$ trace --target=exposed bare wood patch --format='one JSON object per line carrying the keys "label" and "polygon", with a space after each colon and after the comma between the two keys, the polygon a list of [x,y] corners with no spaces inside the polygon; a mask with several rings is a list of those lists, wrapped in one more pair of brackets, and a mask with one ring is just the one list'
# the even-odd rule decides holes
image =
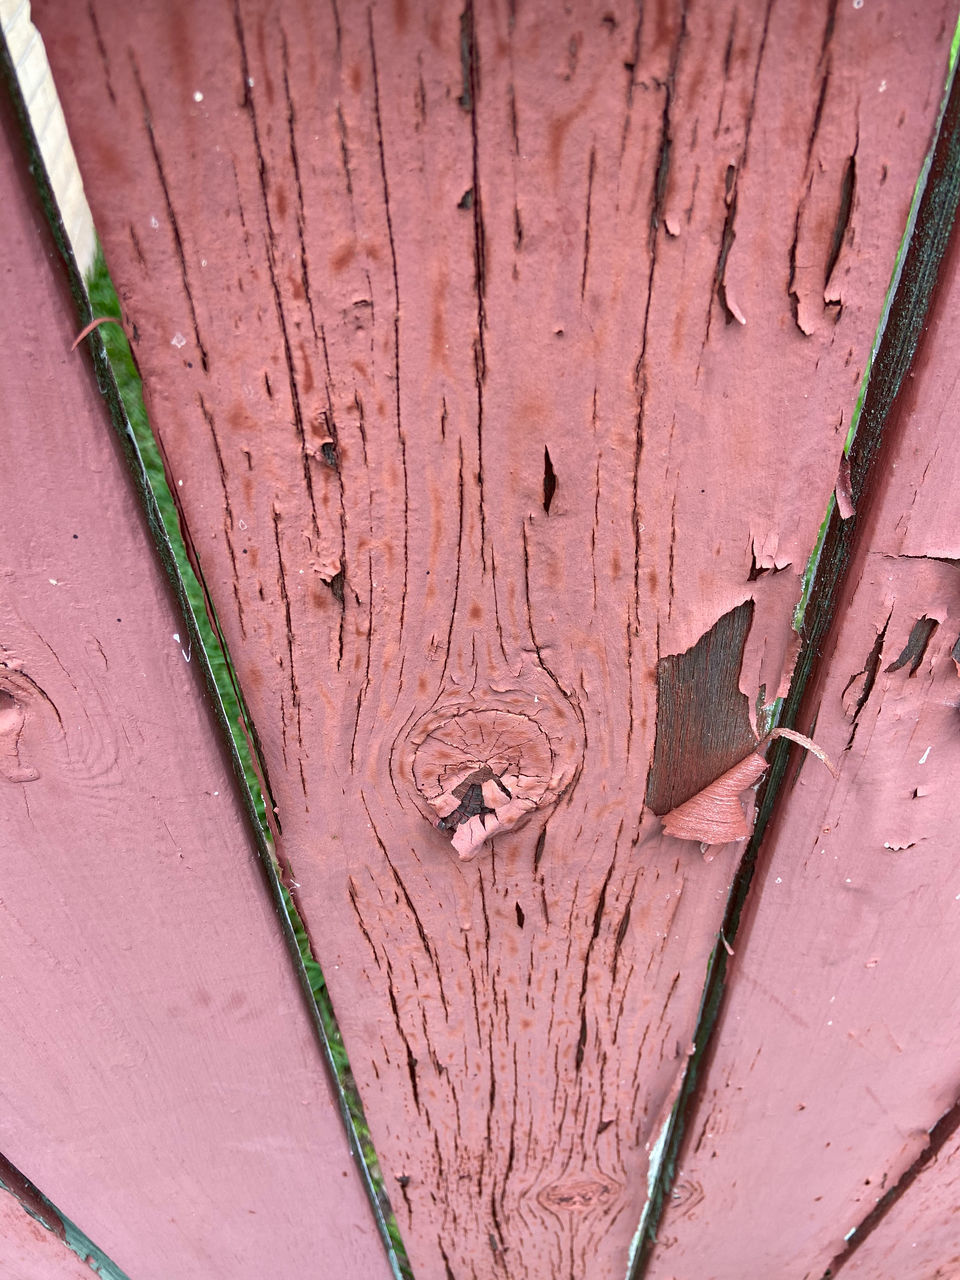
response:
{"label": "exposed bare wood patch", "polygon": [[657,730],[652,764],[648,775],[646,802],[655,814],[664,814],[677,807],[742,760],[757,742],[750,727],[748,698],[740,692],[739,683],[743,653],[753,614],[753,601],[747,601],[721,618],[687,653],[660,658],[657,670]]}

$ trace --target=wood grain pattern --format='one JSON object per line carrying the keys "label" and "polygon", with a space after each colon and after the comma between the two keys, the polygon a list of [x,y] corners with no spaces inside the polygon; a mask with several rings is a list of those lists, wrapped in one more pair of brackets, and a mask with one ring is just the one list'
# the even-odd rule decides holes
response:
{"label": "wood grain pattern", "polygon": [[[844,1239],[924,1153],[936,1122],[956,1105],[959,1003],[954,981],[960,901],[956,849],[960,690],[954,652],[960,630],[960,546],[956,503],[960,476],[953,436],[960,287],[960,241],[954,232],[923,341],[891,422],[873,500],[852,562],[828,650],[830,660],[810,694],[808,713],[820,742],[839,766],[838,780],[797,761],[783,808],[770,826],[756,889],[728,971],[728,999],[698,1109],[690,1119],[674,1195],[658,1231],[659,1250],[648,1273],[655,1280],[694,1274],[735,1280],[748,1264],[763,1274],[822,1276],[834,1257],[845,1258]],[[836,1270],[838,1275],[925,1277],[953,1274],[960,1234],[944,1215],[954,1179],[947,1148],[891,1211],[902,1235],[894,1249],[886,1217],[876,1229],[887,1248],[866,1241]],[[915,1249],[928,1221],[934,1233]]]}
{"label": "wood grain pattern", "polygon": [[[947,4],[765,4],[554,6],[209,3],[199,24],[186,4],[36,4],[183,517],[218,609],[259,734],[277,816],[277,835],[326,974],[418,1277],[620,1277],[645,1200],[648,1157],[684,1075],[706,965],[738,850],[729,844],[706,866],[696,845],[666,838],[643,803],[656,732],[657,662],[688,650],[728,612],[753,601],[739,688],[772,701],[792,663],[790,618],[827,499],[936,107],[948,43]],[[448,703],[470,712],[537,708],[572,727],[562,748],[575,774],[564,795],[463,863],[423,813],[408,749],[411,726]]]}
{"label": "wood grain pattern", "polygon": [[77,319],[4,91],[0,121],[0,185],[4,192],[4,230],[0,245],[5,315],[0,361],[4,464],[0,471],[0,969],[0,1021],[4,1027],[0,1125],[5,1155],[132,1277],[303,1277],[323,1255],[335,1275],[388,1277],[390,1272],[358,1171],[352,1161],[320,1052],[235,789],[231,769],[180,634],[184,628],[148,538],[145,522],[85,350],[69,351]]}
{"label": "wood grain pattern", "polygon": [[653,756],[647,779],[646,803],[656,815],[666,814],[730,769],[757,745],[751,729],[749,701],[739,688],[739,678],[753,613],[752,602],[746,602],[722,617],[689,651],[659,659],[657,670],[658,718]]}

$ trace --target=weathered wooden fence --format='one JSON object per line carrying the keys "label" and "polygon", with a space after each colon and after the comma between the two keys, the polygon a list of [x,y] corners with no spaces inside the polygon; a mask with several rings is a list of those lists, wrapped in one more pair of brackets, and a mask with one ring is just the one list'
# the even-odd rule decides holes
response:
{"label": "weathered wooden fence", "polygon": [[[960,1267],[955,1198],[960,1049],[960,854],[957,849],[960,484],[953,432],[960,303],[956,236],[942,261],[960,184],[958,96],[944,97],[957,5],[905,0],[407,4],[33,0],[181,523],[249,708],[274,848],[325,975],[400,1231],[416,1280],[620,1280],[952,1276]],[[0,1152],[129,1277],[380,1277],[396,1266],[348,1136],[281,920],[269,856],[246,816],[221,726],[207,707],[188,626],[156,555],[98,384],[108,377],[99,343],[69,351],[83,320],[41,209],[43,166],[24,141],[16,81],[3,105],[3,270],[0,735],[3,1054]],[[4,1200],[6,1267],[15,1276],[76,1276],[84,1267]],[[716,788],[757,746],[770,757],[753,838],[733,839],[759,770]],[[815,738],[836,771],[765,735],[776,720]]]}

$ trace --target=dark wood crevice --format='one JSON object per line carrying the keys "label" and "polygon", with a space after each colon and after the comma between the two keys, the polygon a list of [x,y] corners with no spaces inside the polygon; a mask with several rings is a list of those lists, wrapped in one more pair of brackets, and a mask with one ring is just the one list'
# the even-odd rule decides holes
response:
{"label": "dark wood crevice", "polygon": [[[930,152],[930,163],[896,284],[880,324],[880,335],[849,456],[854,514],[845,520],[832,508],[803,622],[800,651],[778,723],[800,729],[816,714],[815,697],[824,654],[829,656],[840,601],[855,551],[868,524],[873,501],[887,476],[886,460],[902,425],[898,398],[920,343],[927,317],[936,297],[940,268],[953,230],[960,193],[960,84],[955,73],[949,84],[944,110]],[[689,1119],[695,1115],[711,1060],[711,1039],[723,1007],[729,951],[718,943],[710,959],[694,1041],[696,1046],[670,1120],[662,1160],[652,1188],[644,1229],[627,1280],[642,1280],[652,1260],[658,1225],[673,1184]],[[756,825],[731,888],[720,937],[729,943],[735,939],[768,827],[788,791],[784,787],[791,750],[789,741],[774,743],[767,778],[759,790]],[[931,1156],[934,1140],[889,1194],[901,1196]],[[893,1202],[886,1197],[850,1240],[859,1246]],[[953,1126],[938,1139],[941,1146],[960,1122],[956,1107],[936,1127]],[[835,1258],[827,1274],[832,1277],[853,1248]]]}
{"label": "dark wood crevice", "polygon": [[[283,867],[274,860],[274,847],[262,823],[226,713],[217,680],[211,665],[211,650],[200,631],[172,542],[177,536],[165,522],[102,335],[94,327],[85,340],[110,422],[119,440],[149,535],[180,617],[184,641],[200,669],[206,700],[246,816],[266,886],[277,914],[277,920],[330,1081],[350,1151],[391,1270],[401,1273],[385,1215],[392,1212],[388,1199],[376,1189],[357,1130],[354,1113],[362,1113],[352,1080],[341,1076],[326,1025],[330,1024],[338,1035],[330,998],[318,999],[312,988],[287,904],[298,910],[297,899],[282,879]],[[0,33],[0,124],[23,152],[24,183],[39,206],[53,242],[48,256],[59,255],[65,307],[72,295],[80,327],[94,320],[88,288],[73,250],[8,45]],[[241,727],[267,808],[267,821],[280,827],[260,738],[246,707],[231,657],[174,487],[169,490],[177,513],[179,538],[186,560],[196,575],[210,624],[241,712]],[[0,1154],[0,1183],[27,1205],[18,1188],[22,1188],[30,1203],[46,1205],[47,1218],[34,1214],[47,1227],[58,1232],[55,1222],[63,1223],[75,1251],[79,1241],[85,1248],[84,1260],[93,1259],[106,1280],[127,1280],[126,1275]],[[154,431],[154,442],[169,481],[171,470],[160,440]],[[197,332],[196,337],[205,369],[207,356]]]}

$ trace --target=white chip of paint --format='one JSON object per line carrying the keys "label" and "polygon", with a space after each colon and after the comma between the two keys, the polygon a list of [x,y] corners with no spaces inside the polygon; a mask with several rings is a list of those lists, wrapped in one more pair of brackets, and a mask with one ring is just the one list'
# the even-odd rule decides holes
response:
{"label": "white chip of paint", "polygon": [[917,764],[925,764],[932,748],[933,747],[929,745],[919,760]]}
{"label": "white chip of paint", "polygon": [[178,331],[171,340],[171,345],[173,345],[179,349],[186,345],[186,338]]}
{"label": "white chip of paint", "polygon": [[198,90],[193,93],[193,98],[196,103],[202,102],[204,96],[201,91]]}
{"label": "white chip of paint", "polygon": [[150,226],[154,229],[158,229],[160,224],[158,220],[155,216],[151,216],[150,221]]}

